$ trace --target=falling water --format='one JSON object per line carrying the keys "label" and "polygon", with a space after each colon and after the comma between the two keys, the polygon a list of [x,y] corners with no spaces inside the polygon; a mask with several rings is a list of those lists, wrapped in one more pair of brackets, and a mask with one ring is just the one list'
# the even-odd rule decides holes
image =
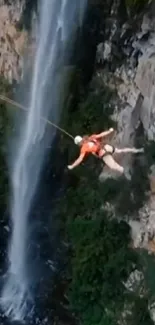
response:
{"label": "falling water", "polygon": [[9,266],[1,297],[1,306],[6,316],[12,319],[20,320],[24,319],[28,310],[33,294],[30,295],[30,280],[28,274],[28,266],[26,262],[27,258],[28,218],[39,178],[40,173],[43,165],[47,144],[51,144],[53,138],[55,133],[52,133],[52,138],[45,137],[46,125],[39,117],[43,116],[46,118],[51,118],[55,123],[59,122],[61,110],[61,103],[59,99],[61,96],[60,91],[62,83],[64,65],[68,60],[71,49],[71,44],[75,35],[76,29],[80,20],[81,14],[83,14],[86,1],[73,0],[44,0],[40,2],[39,12],[40,14],[37,34],[38,38],[36,54],[32,76],[31,90],[27,102],[29,110],[24,122],[18,143],[18,148],[11,171],[12,193],[11,211],[12,229],[12,233],[8,253]]}

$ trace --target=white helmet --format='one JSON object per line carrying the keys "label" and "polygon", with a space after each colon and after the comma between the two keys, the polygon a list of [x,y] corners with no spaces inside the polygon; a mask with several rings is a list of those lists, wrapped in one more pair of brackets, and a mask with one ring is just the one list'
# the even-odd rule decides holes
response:
{"label": "white helmet", "polygon": [[78,135],[78,137],[77,135],[74,139],[74,143],[77,145],[82,141],[82,137]]}

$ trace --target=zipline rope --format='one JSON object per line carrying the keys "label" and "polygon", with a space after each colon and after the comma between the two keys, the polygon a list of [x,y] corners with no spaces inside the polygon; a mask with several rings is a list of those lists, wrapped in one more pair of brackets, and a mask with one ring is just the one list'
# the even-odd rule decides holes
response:
{"label": "zipline rope", "polygon": [[[4,101],[23,110],[26,111],[28,111],[28,109],[24,106],[16,102],[17,101],[12,100],[5,96],[1,95],[0,96],[0,100]],[[54,127],[60,131],[65,134],[69,137],[74,140],[74,137],[69,133],[62,128],[57,125],[49,120],[41,116],[40,119],[44,120],[46,123]]]}

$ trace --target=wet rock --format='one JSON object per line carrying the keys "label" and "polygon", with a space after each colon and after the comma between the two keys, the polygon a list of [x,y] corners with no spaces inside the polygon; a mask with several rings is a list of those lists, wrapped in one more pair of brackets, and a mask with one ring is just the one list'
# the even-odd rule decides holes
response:
{"label": "wet rock", "polygon": [[142,272],[138,270],[134,270],[130,275],[128,279],[124,284],[123,282],[124,286],[128,289],[127,290],[134,292],[136,292],[137,295],[138,293],[141,298],[143,296],[144,286],[144,276]]}
{"label": "wet rock", "polygon": [[155,165],[152,165],[150,168],[149,178],[150,182],[150,186],[151,194],[152,195],[154,196],[155,192]]}
{"label": "wet rock", "polygon": [[148,202],[141,208],[137,214],[137,220],[132,220],[132,218],[129,218],[129,224],[131,228],[131,233],[132,243],[134,248],[143,248],[147,250],[147,251],[151,253],[155,253],[155,202],[155,196],[149,196]]}
{"label": "wet rock", "polygon": [[149,306],[148,307],[150,314],[151,317],[154,322],[155,322],[155,302],[151,302]]}
{"label": "wet rock", "polygon": [[140,246],[141,245],[143,232],[141,223],[139,222],[141,221],[135,220],[129,220],[129,224],[131,228],[131,233],[132,243],[132,247],[136,248]]}
{"label": "wet rock", "polygon": [[105,60],[109,60],[111,57],[111,43],[107,41],[105,43],[101,43],[97,46],[97,50],[96,57],[97,63],[103,63]]}

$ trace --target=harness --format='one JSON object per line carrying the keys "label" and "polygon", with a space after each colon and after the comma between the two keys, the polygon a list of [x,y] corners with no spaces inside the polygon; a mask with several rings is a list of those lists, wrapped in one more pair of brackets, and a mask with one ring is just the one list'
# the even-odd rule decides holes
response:
{"label": "harness", "polygon": [[[109,154],[113,155],[115,151],[115,147],[111,145],[112,148],[112,152],[107,151],[103,145],[103,150],[106,152],[102,154],[104,155],[100,156],[99,157],[99,153],[101,149],[101,145],[100,147],[96,153],[96,156],[101,159],[105,156]],[[89,141],[93,143],[96,144],[99,142],[95,139]]]}
{"label": "harness", "polygon": [[107,151],[104,146],[103,148],[105,151],[105,152],[102,157],[108,154],[109,154],[113,155],[115,151],[115,147],[111,145],[110,145],[112,148],[112,152]]}

